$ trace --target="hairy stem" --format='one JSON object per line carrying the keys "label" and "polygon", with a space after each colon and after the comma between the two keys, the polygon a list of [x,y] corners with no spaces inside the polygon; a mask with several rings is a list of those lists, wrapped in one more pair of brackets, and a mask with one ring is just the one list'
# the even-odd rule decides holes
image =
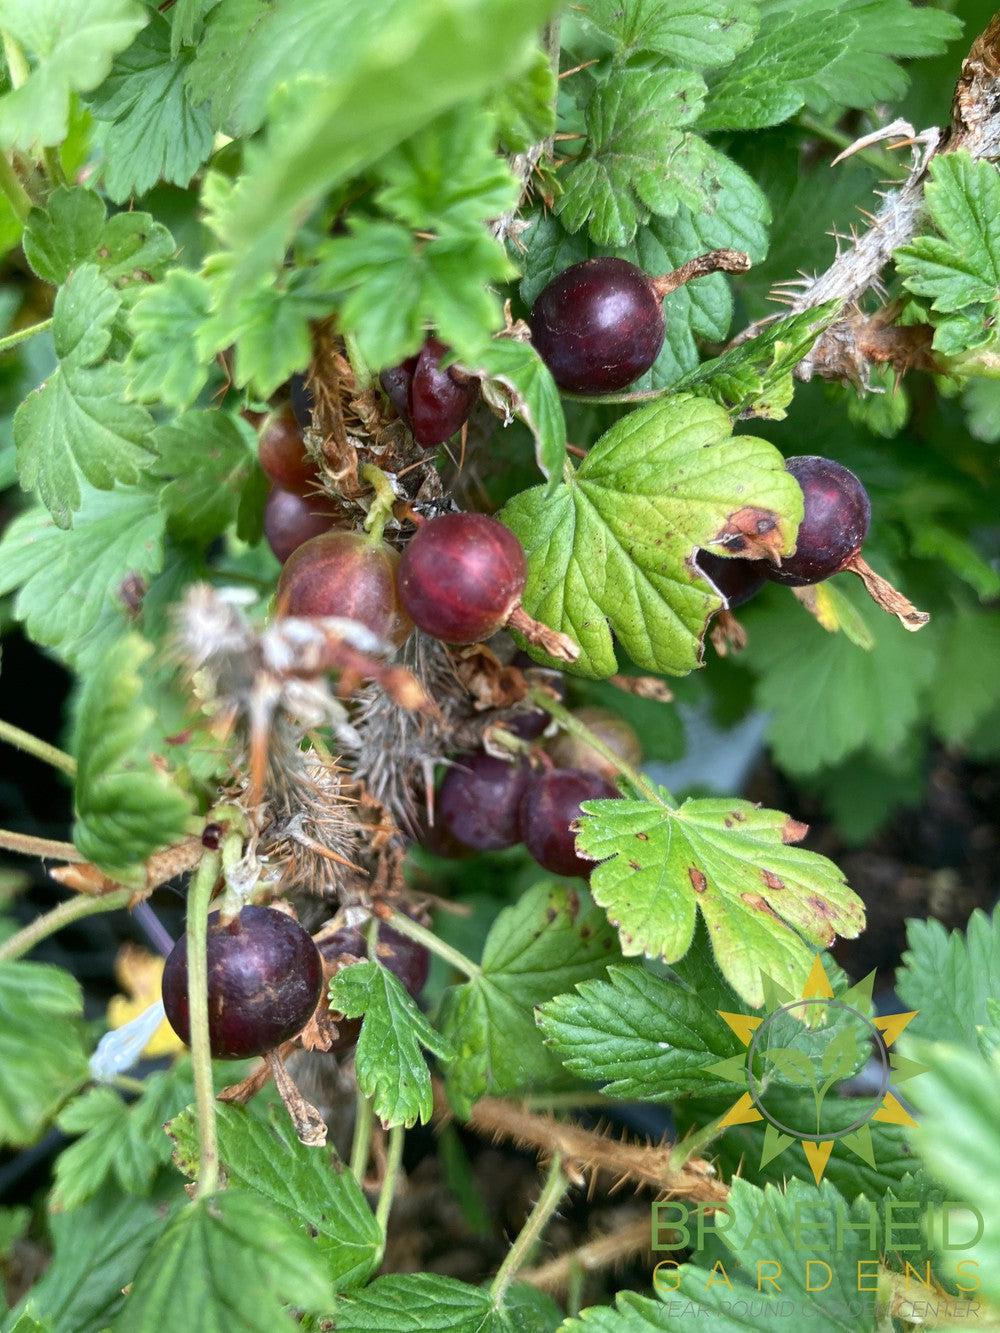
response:
{"label": "hairy stem", "polygon": [[557,1152],[553,1155],[541,1193],[498,1271],[489,1290],[494,1308],[501,1305],[507,1289],[520,1268],[526,1263],[568,1189],[570,1182],[563,1170],[561,1153]]}
{"label": "hairy stem", "polygon": [[84,859],[72,844],[6,830],[0,829],[0,848],[25,855],[46,858],[55,858],[80,864]]}
{"label": "hairy stem", "polygon": [[60,930],[65,926],[88,916],[125,908],[133,893],[128,888],[122,890],[99,897],[79,897],[68,900],[38,917],[32,922],[6,940],[0,947],[0,962],[17,959],[34,948],[37,943]]}
{"label": "hairy stem", "polygon": [[548,692],[540,687],[535,687],[530,690],[529,696],[532,702],[552,716],[565,730],[591,748],[614,767],[634,788],[652,801],[661,805],[665,803],[653,784],[611,748]]}
{"label": "hairy stem", "polygon": [[384,1236],[395,1193],[396,1185],[401,1164],[405,1132],[401,1124],[390,1129],[388,1139],[386,1167],[376,1207],[376,1220]]}
{"label": "hairy stem", "polygon": [[477,979],[481,974],[481,968],[456,949],[438,938],[432,931],[400,913],[394,912],[386,922],[392,929],[422,945],[471,979]]}
{"label": "hairy stem", "polygon": [[368,1162],[373,1122],[373,1103],[358,1087],[357,1092],[355,1119],[350,1160],[350,1168],[359,1186],[363,1187]]}
{"label": "hairy stem", "polygon": [[206,851],[192,880],[187,903],[188,998],[190,1019],[190,1045],[194,1082],[199,1151],[199,1165],[197,1181],[197,1198],[212,1195],[218,1189],[219,1171],[216,1114],[209,1031],[207,980],[207,922],[210,900],[219,875],[221,860],[219,852]]}
{"label": "hairy stem", "polygon": [[0,153],[0,188],[9,201],[16,216],[22,223],[26,222],[33,206],[32,200],[16,173],[11,162],[4,154]]}
{"label": "hairy stem", "polygon": [[77,769],[76,760],[68,754],[11,723],[0,720],[0,739],[71,776],[75,776]]}
{"label": "hairy stem", "polygon": [[32,325],[16,330],[0,339],[0,353],[11,350],[51,327],[53,320],[49,318]]}

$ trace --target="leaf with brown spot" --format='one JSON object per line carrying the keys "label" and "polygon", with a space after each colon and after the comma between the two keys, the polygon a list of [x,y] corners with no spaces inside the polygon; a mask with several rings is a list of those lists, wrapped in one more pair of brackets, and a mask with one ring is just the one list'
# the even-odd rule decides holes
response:
{"label": "leaf with brown spot", "polygon": [[[808,830],[779,811],[761,809],[749,802],[718,798],[690,800],[675,808],[665,801],[621,799],[585,802],[576,842],[580,853],[598,862],[591,876],[591,895],[618,928],[624,954],[643,954],[673,962],[683,957],[690,947],[699,910],[705,920],[717,964],[733,989],[748,1003],[758,1007],[764,1000],[762,974],[766,973],[791,993],[800,993],[816,948],[829,946],[837,935],[855,938],[864,927],[864,906],[833,862],[813,852],[790,845]],[[648,839],[637,854],[636,837],[641,833]]]}

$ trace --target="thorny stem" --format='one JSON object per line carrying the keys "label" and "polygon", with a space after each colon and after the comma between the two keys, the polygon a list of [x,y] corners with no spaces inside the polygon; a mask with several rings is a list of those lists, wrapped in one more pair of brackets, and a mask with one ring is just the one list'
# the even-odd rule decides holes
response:
{"label": "thorny stem", "polygon": [[11,350],[40,333],[50,328],[52,324],[52,319],[48,318],[32,325],[16,330],[0,339],[0,354]]}
{"label": "thorny stem", "polygon": [[0,739],[21,750],[57,768],[71,776],[76,775],[77,763],[73,757],[26,731],[8,722],[0,720]]}
{"label": "thorny stem", "polygon": [[355,1119],[350,1160],[350,1168],[359,1186],[363,1187],[369,1154],[373,1123],[373,1103],[358,1086]]}
{"label": "thorny stem", "polygon": [[67,900],[48,912],[43,914],[6,940],[0,948],[0,962],[16,959],[33,949],[36,944],[71,923],[89,916],[126,907],[131,897],[131,890],[124,889],[117,892],[94,898],[82,896]]}
{"label": "thorny stem", "polygon": [[409,917],[395,911],[388,919],[387,924],[394,930],[421,944],[431,952],[436,954],[470,979],[476,979],[481,976],[481,968],[456,949],[439,938],[430,930],[414,921]]}
{"label": "thorny stem", "polygon": [[507,1289],[520,1268],[525,1264],[568,1189],[570,1182],[563,1170],[561,1153],[557,1152],[552,1157],[547,1176],[540,1195],[498,1271],[490,1287],[490,1296],[495,1309],[501,1305]]}
{"label": "thorny stem", "polygon": [[85,860],[72,844],[0,829],[0,848],[25,855],[43,858],[54,858],[75,863],[81,863]]}
{"label": "thorny stem", "polygon": [[399,1170],[401,1165],[404,1139],[404,1130],[401,1124],[390,1129],[388,1139],[386,1167],[376,1207],[376,1220],[384,1237],[386,1233],[386,1226],[393,1202]]}
{"label": "thorny stem", "polygon": [[583,723],[560,703],[555,700],[550,693],[539,687],[533,687],[528,696],[534,704],[546,711],[568,732],[593,749],[615,768],[634,788],[656,804],[665,805],[663,799],[649,780],[609,747]]}
{"label": "thorny stem", "polygon": [[210,1046],[207,983],[207,922],[210,900],[219,875],[221,857],[218,852],[206,851],[192,880],[187,903],[188,998],[190,1019],[190,1045],[194,1082],[199,1150],[199,1161],[196,1198],[208,1197],[218,1189],[219,1167],[215,1099]]}

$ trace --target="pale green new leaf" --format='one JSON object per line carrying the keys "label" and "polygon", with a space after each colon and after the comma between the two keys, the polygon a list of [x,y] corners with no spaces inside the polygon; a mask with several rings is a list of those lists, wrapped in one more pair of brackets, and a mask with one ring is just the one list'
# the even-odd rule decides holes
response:
{"label": "pale green new leaf", "polygon": [[621,246],[631,241],[638,227],[653,213],[672,216],[682,203],[695,206],[702,201],[696,177],[700,166],[701,141],[681,130],[698,116],[706,89],[697,74],[675,70],[617,69],[606,83],[596,84],[586,108],[587,144],[562,178],[563,189],[554,207],[568,231],[579,231],[586,223],[592,239],[601,246]]}
{"label": "pale green new leaf", "polygon": [[0,96],[0,145],[25,151],[59,145],[67,136],[71,92],[89,92],[106,78],[115,55],[126,48],[149,19],[149,11],[136,0],[0,0],[0,27],[34,57],[36,63],[23,85]]}
{"label": "pale green new leaf", "polygon": [[77,665],[89,654],[94,638],[115,624],[122,633],[127,625],[119,590],[124,579],[132,573],[143,579],[157,573],[162,564],[165,517],[154,492],[137,490],[94,491],[86,487],[82,508],[71,531],[60,530],[46,511],[35,507],[13,520],[0,541],[0,594],[18,590],[13,610],[35,642],[55,649],[63,659]]}
{"label": "pale green new leaf", "polygon": [[53,337],[59,364],[51,376],[22,403],[13,419],[19,478],[24,489],[36,489],[58,525],[67,529],[83,501],[81,477],[100,490],[109,490],[117,483],[136,483],[152,461],[147,442],[153,422],[145,408],[126,399],[127,379],[121,363],[105,359],[122,299],[93,264],[84,264],[71,275],[57,295],[53,317]]}
{"label": "pale green new leaf", "polygon": [[432,1328],[435,1333],[555,1333],[561,1314],[550,1298],[536,1289],[516,1284],[509,1288],[501,1303],[495,1303],[488,1288],[469,1285],[450,1277],[426,1273],[386,1275],[378,1278],[362,1291],[339,1299],[333,1309],[333,1326],[338,1333],[425,1333]]}
{"label": "pale green new leaf", "polygon": [[140,280],[145,283],[158,276],[174,253],[173,239],[167,228],[147,214],[134,212],[116,214],[109,220],[104,202],[95,191],[82,187],[59,186],[47,199],[45,207],[32,210],[25,228],[24,239],[25,255],[35,272],[49,283],[61,284],[82,264],[94,264],[108,280],[120,287]]}
{"label": "pale green new leaf", "polygon": [[189,53],[171,55],[171,27],[166,18],[156,15],[127,50],[117,57],[110,74],[87,103],[96,119],[107,124],[103,134],[105,190],[111,199],[121,203],[132,195],[142,195],[160,179],[185,188],[212,150],[213,132],[207,105],[194,102],[185,81],[192,57]]}
{"label": "pale green new leaf", "polygon": [[[384,1238],[357,1181],[331,1149],[306,1146],[300,1142],[286,1113],[271,1113],[266,1121],[243,1106],[219,1105],[217,1112],[220,1162],[230,1186],[259,1195],[272,1210],[311,1238],[326,1267],[328,1278],[338,1292],[366,1282],[378,1266]],[[176,1159],[184,1173],[195,1178],[198,1164],[198,1134],[194,1108],[190,1107],[169,1123],[168,1131],[177,1146]]]}
{"label": "pale green new leaf", "polygon": [[169,530],[181,540],[206,545],[235,521],[240,500],[254,463],[255,434],[244,420],[218,410],[191,410],[154,430],[152,442],[160,458],[153,470],[157,476],[170,479],[160,492],[160,502],[167,515]]}
{"label": "pale green new leaf", "polygon": [[1000,1001],[1000,907],[989,916],[977,909],[970,917],[965,931],[948,931],[938,920],[907,920],[907,947],[895,982],[903,1003],[918,1012],[909,1029],[912,1034],[963,1045],[974,1051],[978,1050],[978,1028],[991,1023],[990,1002]]}
{"label": "pale green new leaf", "polygon": [[490,105],[496,117],[500,145],[508,153],[520,153],[555,133],[556,76],[546,52],[540,49],[535,52],[530,64],[524,71],[493,94]]}
{"label": "pale green new leaf", "polygon": [[696,69],[728,65],[751,41],[760,22],[756,6],[748,0],[588,0],[582,8],[582,18],[614,41],[620,60],[639,50],[660,53],[679,65]]}
{"label": "pale green new leaf", "polygon": [[585,801],[576,846],[583,855],[600,863],[591,874],[591,892],[618,930],[623,954],[658,957],[669,963],[683,957],[691,945],[699,910],[705,921],[718,966],[734,991],[751,1006],[759,1007],[764,1000],[763,973],[793,994],[799,994],[817,949],[830,946],[838,934],[854,939],[864,927],[864,907],[837,867],[825,857],[793,845],[807,830],[783,814],[736,799],[690,799],[677,808],[656,800]]}
{"label": "pale green new leaf", "polygon": [[151,853],[182,837],[192,802],[152,760],[151,730],[155,713],[142,702],[142,670],[153,649],[136,634],[128,634],[113,644],[100,663],[86,679],[80,701],[75,740],[78,757],[73,841],[84,857],[122,883],[145,883],[143,863]]}
{"label": "pale green new leaf", "polygon": [[606,1095],[624,1100],[668,1102],[696,1090],[718,1091],[721,1080],[705,1067],[741,1052],[743,1046],[701,995],[637,966],[611,966],[606,980],[579,982],[573,991],[558,995],[540,1008],[538,1021],[548,1043],[571,1073],[599,1085]]}
{"label": "pale green new leaf", "polygon": [[[947,317],[937,323],[933,346],[951,355],[979,346],[993,337],[992,327],[1000,313],[1000,176],[992,161],[975,161],[964,151],[934,157],[930,167],[930,179],[925,188],[925,203],[939,236],[923,235],[896,251],[896,265],[906,287],[916,295],[931,302],[931,311]],[[960,316],[958,323],[948,316]]]}
{"label": "pale green new leaf", "polygon": [[237,1328],[250,1333],[274,1333],[299,1327],[290,1309],[318,1314],[328,1312],[334,1297],[320,1249],[278,1211],[261,1198],[232,1188],[184,1207],[170,1221],[136,1273],[130,1293],[114,1326],[115,1333],[225,1333]]}
{"label": "pale green new leaf", "polygon": [[828,69],[847,48],[855,26],[848,18],[828,11],[826,7],[804,19],[800,5],[778,5],[775,12],[765,14],[757,38],[730,69],[710,87],[698,128],[706,130],[763,128],[782,122],[799,111],[806,101],[806,81]]}
{"label": "pale green new leaf", "polygon": [[[977,1266],[957,1269],[960,1276],[978,1275],[981,1285],[975,1299],[1000,1300],[1000,1121],[996,1112],[1000,1101],[1000,1062],[995,1056],[989,1060],[970,1050],[944,1042],[920,1043],[916,1047],[915,1056],[930,1069],[907,1085],[907,1092],[921,1113],[919,1127],[911,1132],[911,1140],[930,1171],[946,1190],[948,1200],[977,1210],[983,1232],[970,1244],[945,1254],[944,1267],[952,1272],[960,1259]],[[964,1236],[976,1222],[966,1214]]]}
{"label": "pale green new leaf", "polygon": [[70,974],[55,966],[21,961],[0,961],[0,1065],[5,1073],[0,1081],[0,1143],[16,1146],[31,1144],[49,1123],[61,1103],[85,1082],[88,1076],[87,1055],[83,1043],[83,1003],[80,985]]}
{"label": "pale green new leaf", "polygon": [[554,480],[561,477],[565,453],[566,427],[560,395],[551,373],[531,344],[513,339],[500,338],[488,341],[478,355],[466,368],[483,379],[483,393],[488,402],[500,408],[508,420],[512,415],[520,418],[534,436],[537,465],[545,476]]}
{"label": "pale green new leaf", "polygon": [[131,377],[129,388],[131,395],[143,402],[160,402],[176,408],[187,408],[197,397],[207,381],[210,368],[199,354],[197,339],[211,312],[211,290],[205,279],[184,269],[174,269],[159,283],[143,290],[130,312],[129,321],[134,341],[125,366]]}
{"label": "pale green new leaf", "polygon": [[471,980],[445,992],[439,1024],[457,1053],[448,1068],[446,1081],[450,1098],[460,1114],[467,1114],[472,1104],[487,1091],[499,1095],[550,1085],[561,1077],[558,1063],[544,1046],[533,1017],[532,1008],[582,981],[598,978],[619,955],[613,932],[590,900],[575,890],[543,883],[533,887],[495,919],[484,946],[480,972]]}
{"label": "pale green new leaf", "polygon": [[523,602],[529,614],[570,635],[583,650],[574,668],[586,676],[604,677],[618,669],[611,633],[636,665],[660,673],[683,674],[699,665],[706,622],[720,602],[710,585],[695,574],[690,563],[698,548],[726,546],[727,535],[739,550],[740,533],[768,531],[777,551],[791,551],[801,512],[801,494],[774,447],[750,436],[731,437],[731,422],[724,411],[703,398],[671,396],[621,418],[594,446],[575,474],[551,494],[540,487],[521,494],[508,504],[501,517],[523,543],[530,567]]}
{"label": "pale green new leaf", "polygon": [[375,1113],[387,1126],[426,1123],[433,1112],[433,1098],[429,1071],[420,1047],[424,1047],[445,1062],[452,1058],[451,1043],[434,1029],[392,972],[383,965],[369,960],[345,967],[334,976],[329,985],[329,1006],[351,1018],[364,1016],[355,1056],[358,1085],[364,1094],[373,1099]]}

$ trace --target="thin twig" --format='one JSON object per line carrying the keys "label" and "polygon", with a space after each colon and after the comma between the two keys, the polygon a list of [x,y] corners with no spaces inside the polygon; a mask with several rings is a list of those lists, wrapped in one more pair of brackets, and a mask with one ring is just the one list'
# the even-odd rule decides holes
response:
{"label": "thin twig", "polygon": [[0,947],[0,960],[4,961],[16,959],[33,949],[36,944],[66,926],[85,917],[126,907],[131,897],[131,890],[124,889],[117,892],[94,898],[82,896],[67,900],[48,912],[41,915],[28,925],[7,939]]}
{"label": "thin twig", "polygon": [[384,1237],[395,1193],[396,1186],[402,1159],[402,1155],[405,1132],[401,1124],[391,1128],[389,1132],[386,1165],[375,1213],[376,1220]]}
{"label": "thin twig", "polygon": [[533,1269],[521,1270],[520,1281],[550,1292],[560,1292],[567,1289],[576,1273],[587,1273],[617,1266],[650,1249],[651,1237],[650,1217],[645,1215],[619,1229],[597,1237]]}
{"label": "thin twig", "polygon": [[386,924],[399,933],[419,943],[471,979],[477,979],[481,974],[481,968],[456,949],[446,943],[428,929],[401,913],[394,912],[388,919]]}
{"label": "thin twig", "polygon": [[72,844],[60,841],[0,829],[0,848],[21,854],[43,858],[55,858],[76,863],[82,863],[84,859]]}
{"label": "thin twig", "polygon": [[216,1113],[210,1044],[207,981],[207,922],[209,905],[220,871],[221,857],[218,852],[206,851],[193,878],[188,896],[187,909],[188,997],[190,1027],[190,1044],[194,1083],[199,1150],[197,1197],[204,1198],[216,1192],[219,1182],[219,1167]]}
{"label": "thin twig", "polygon": [[541,1193],[509,1250],[490,1287],[490,1294],[493,1306],[499,1309],[509,1286],[518,1272],[529,1259],[535,1247],[570,1186],[570,1181],[563,1170],[561,1155],[557,1151],[553,1155]]}
{"label": "thin twig", "polygon": [[70,755],[11,723],[0,719],[0,739],[15,747],[72,776],[76,775],[77,767],[76,760]]}
{"label": "thin twig", "polygon": [[53,322],[52,317],[16,330],[0,339],[0,354],[13,349],[51,327]]}
{"label": "thin twig", "polygon": [[550,714],[565,730],[591,748],[610,764],[638,791],[655,803],[662,805],[664,801],[652,783],[612,749],[596,734],[560,703],[555,700],[550,692],[536,686],[529,691],[530,700]]}
{"label": "thin twig", "polygon": [[358,1087],[357,1092],[355,1119],[350,1160],[350,1168],[359,1186],[363,1186],[368,1163],[373,1121],[373,1103]]}

